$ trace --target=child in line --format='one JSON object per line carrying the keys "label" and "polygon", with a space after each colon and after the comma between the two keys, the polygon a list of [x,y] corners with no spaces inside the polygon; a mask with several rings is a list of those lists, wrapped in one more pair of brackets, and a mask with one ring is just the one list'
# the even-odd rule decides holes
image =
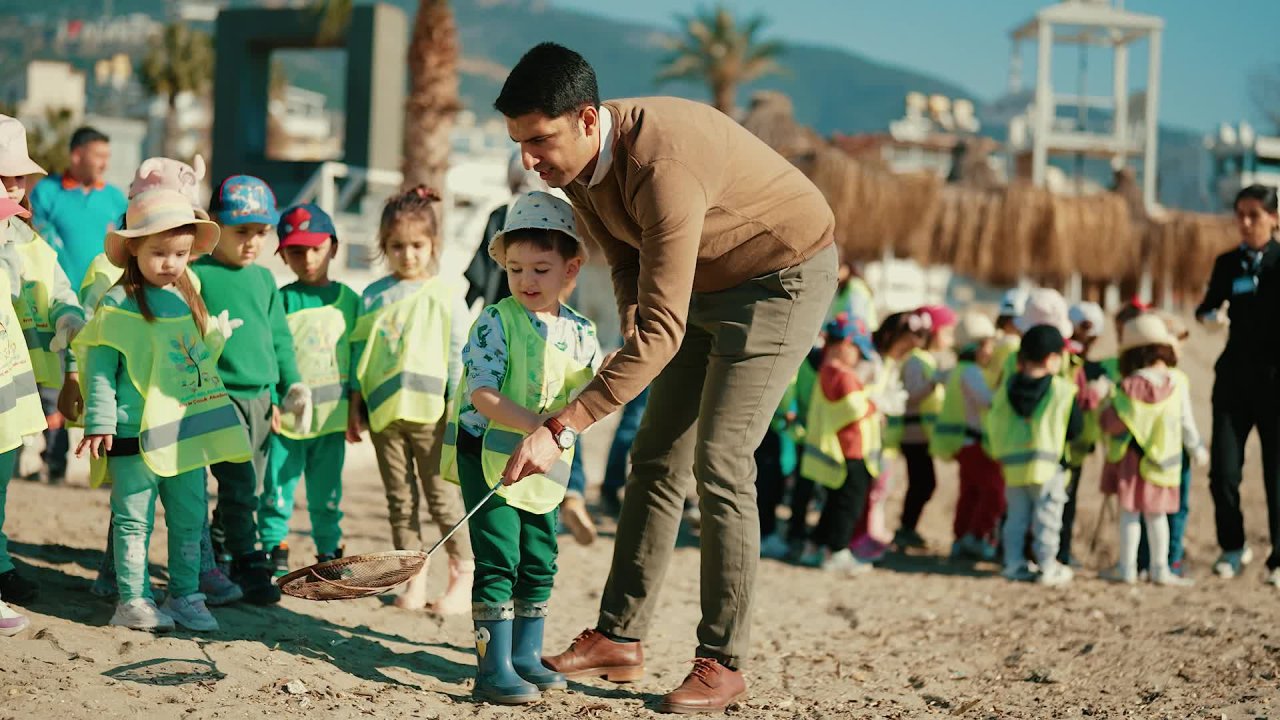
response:
{"label": "child in line", "polygon": [[[1184,445],[1179,487],[1179,503],[1177,511],[1168,515],[1169,533],[1169,568],[1174,575],[1183,576],[1185,571],[1184,561],[1185,553],[1184,539],[1189,511],[1190,491],[1192,480],[1192,465],[1194,458],[1191,449]],[[1174,347],[1175,355],[1180,357],[1183,346],[1190,334],[1186,324],[1178,315],[1162,311],[1155,311],[1156,315],[1165,323],[1166,328],[1175,341]],[[1144,531],[1144,540],[1139,549],[1139,570],[1148,569],[1149,551],[1146,544]]]}
{"label": "child in line", "polygon": [[[810,504],[817,490],[814,483],[799,473],[797,464],[790,500],[790,516],[787,528],[787,551],[783,557],[788,561],[797,563],[802,562],[811,532],[807,523]],[[814,390],[818,384],[818,371],[824,355],[821,345],[825,345],[825,338],[820,334],[818,340],[820,345],[811,349],[793,379],[797,418],[807,419]],[[802,442],[798,453],[803,460],[804,448]]]}
{"label": "child in line", "polygon": [[[379,248],[392,272],[365,289],[352,339],[353,368],[347,439],[359,443],[362,431],[369,428],[385,490],[394,547],[399,550],[423,550],[419,512],[423,503],[442,534],[464,517],[458,491],[441,479],[440,462],[446,419],[446,398],[462,377],[462,352],[471,318],[461,289],[437,275],[442,239],[436,209],[441,196],[421,185],[389,200],[383,210],[378,235]],[[474,570],[468,533],[459,531],[445,544],[449,559],[449,585],[432,609],[441,614],[466,612]],[[394,601],[398,608],[421,609],[427,605],[427,565]]]}
{"label": "child in line", "polygon": [[[1003,530],[1004,577],[1013,581],[1037,579],[1041,584],[1053,586],[1068,584],[1074,578],[1071,568],[1056,561],[1061,526],[1066,477],[1065,460],[1066,444],[1081,433],[1083,417],[1075,402],[1076,385],[1060,377],[1066,340],[1056,327],[1038,324],[1024,333],[1017,357],[1016,371],[996,394],[984,423],[984,441],[988,455],[1000,464],[1006,487],[1007,515]],[[1024,549],[1029,529],[1033,536],[1033,551],[1039,570],[1038,576],[1026,564]]]}
{"label": "child in line", "polygon": [[213,465],[212,472],[217,481],[218,495],[212,526],[213,538],[220,547],[221,563],[229,563],[231,580],[242,588],[245,601],[262,606],[280,601],[280,591],[272,581],[273,565],[270,556],[259,547],[256,517],[265,476],[270,434],[278,423],[280,408],[296,417],[301,427],[310,426],[311,404],[310,389],[300,381],[294,356],[293,342],[273,273],[255,263],[264,241],[274,231],[278,216],[274,195],[263,180],[236,174],[222,181],[213,195],[209,213],[222,232],[214,252],[191,263],[194,273],[200,278],[200,292],[211,313],[227,312],[244,323],[218,360],[218,369],[232,402],[246,428],[253,454],[249,462],[223,462]]}
{"label": "child in line", "polygon": [[[166,631],[178,624],[195,631],[214,631],[219,628],[198,590],[200,539],[206,513],[205,469],[212,463],[245,460],[251,455],[247,437],[216,368],[216,360],[236,325],[225,311],[212,318],[184,272],[190,257],[210,252],[218,242],[219,230],[212,222],[196,219],[188,200],[175,191],[157,188],[134,197],[127,210],[127,229],[110,233],[105,240],[105,254],[125,271],[119,283],[104,296],[94,318],[73,344],[86,369],[85,435],[75,452],[90,451],[94,474],[105,470],[111,477],[113,522],[119,601],[110,623],[139,630]],[[147,548],[154,524],[154,506],[157,496],[165,506],[169,551],[169,593],[163,608],[156,608],[147,579]]]}
{"label": "child in line", "polygon": [[279,252],[299,280],[281,288],[280,294],[293,341],[296,363],[302,380],[310,389],[313,407],[310,426],[301,427],[293,417],[282,417],[279,431],[271,436],[267,472],[258,516],[261,546],[272,550],[277,577],[288,573],[286,538],[298,481],[304,477],[311,530],[319,563],[341,557],[341,503],[351,359],[350,336],[359,313],[360,297],[346,285],[329,279],[330,263],[337,255],[338,239],[332,220],[320,207],[306,203],[284,211],[278,227]]}
{"label": "child in line", "polygon": [[892,538],[887,529],[885,508],[892,486],[892,473],[896,461],[901,455],[900,449],[907,393],[901,383],[901,365],[911,351],[921,346],[924,341],[924,321],[914,312],[901,312],[888,315],[872,335],[872,342],[881,363],[876,379],[871,384],[872,399],[880,413],[882,420],[882,448],[880,473],[873,479],[862,515],[855,530],[855,537],[850,547],[856,557],[866,563],[873,563],[882,559]]}
{"label": "child in line", "polygon": [[1068,360],[1071,376],[1078,384],[1077,400],[1083,412],[1083,433],[1068,446],[1069,481],[1067,487],[1068,499],[1063,511],[1063,520],[1058,555],[1059,562],[1070,565],[1075,564],[1071,552],[1078,496],[1084,464],[1102,439],[1099,421],[1100,408],[1098,403],[1097,382],[1105,373],[1101,364],[1090,360],[1090,353],[1105,330],[1106,318],[1102,308],[1094,302],[1082,302],[1071,305],[1067,317],[1072,326],[1070,342],[1071,352]]}
{"label": "child in line", "polygon": [[1157,315],[1148,312],[1130,321],[1124,329],[1125,340],[1120,349],[1120,371],[1123,377],[1110,406],[1102,413],[1102,427],[1108,436],[1107,463],[1103,476],[1102,492],[1116,495],[1120,506],[1120,555],[1117,567],[1103,576],[1120,582],[1133,583],[1138,580],[1138,546],[1144,522],[1150,549],[1150,579],[1158,585],[1187,586],[1192,582],[1173,573],[1169,566],[1169,516],[1179,509],[1179,489],[1184,448],[1203,467],[1209,459],[1194,420],[1187,376],[1177,369],[1176,339]]}
{"label": "child in line", "polygon": [[[24,604],[35,598],[35,588],[17,574],[7,548],[7,538],[3,531],[7,491],[24,435],[41,432],[47,427],[36,385],[31,376],[32,368],[29,354],[21,337],[17,332],[19,322],[13,306],[17,301],[18,288],[8,272],[0,272],[0,393],[12,400],[9,408],[0,413],[0,528],[0,636],[14,636],[28,626],[29,620],[7,603]],[[9,197],[0,197],[0,221],[29,214],[20,204]],[[6,242],[8,235],[0,235],[0,243]]]}
{"label": "child in line", "polygon": [[936,489],[936,470],[928,449],[929,440],[944,398],[946,374],[939,371],[939,358],[954,346],[954,327],[958,316],[949,307],[939,305],[921,307],[916,314],[927,321],[925,346],[911,351],[902,368],[902,382],[908,394],[901,446],[901,452],[907,467],[908,485],[899,527],[893,542],[900,550],[925,547],[925,542],[916,529],[921,513]]}
{"label": "child in line", "polygon": [[1022,331],[1017,321],[1026,311],[1028,292],[1021,288],[1014,288],[1005,292],[1002,297],[996,321],[997,337],[991,363],[987,368],[988,385],[992,388],[1000,388],[1006,378],[1003,373],[1010,363],[1009,358],[1016,356],[1020,343]]}
{"label": "child in line", "polygon": [[814,530],[802,564],[851,575],[869,571],[872,566],[859,560],[850,549],[857,523],[861,517],[872,480],[879,473],[881,449],[880,437],[882,420],[865,385],[876,353],[870,335],[861,321],[842,314],[826,325],[823,358],[817,385],[813,388],[806,423],[806,443],[799,470],[803,477],[827,489],[826,499],[818,524]]}
{"label": "child in line", "polygon": [[[204,177],[204,160],[197,154],[192,165],[168,158],[152,157],[141,163],[128,190],[128,200],[149,189],[165,188],[179,192],[190,201],[196,218],[207,220],[209,215],[200,205],[198,182]],[[243,598],[243,590],[228,578],[216,564],[207,521],[201,536],[200,592],[206,596],[206,604],[211,607],[232,603]],[[124,270],[113,264],[104,252],[90,262],[79,292],[79,299],[87,317],[91,317],[103,297],[120,279]],[[117,595],[113,525],[109,523],[105,549],[97,577],[91,587],[91,592],[98,597],[113,598]],[[184,273],[195,291],[200,292],[199,279],[188,264]],[[91,486],[107,480],[105,472],[91,475]],[[127,217],[121,217],[119,229],[127,229]]]}
{"label": "child in line", "polygon": [[780,560],[786,558],[790,551],[785,532],[779,525],[777,518],[777,507],[782,503],[789,479],[794,475],[797,465],[797,441],[802,442],[805,432],[802,420],[798,413],[800,405],[797,396],[797,379],[793,377],[775,411],[768,431],[754,454],[757,466],[757,505],[760,517],[761,557]]}
{"label": "child in line", "polygon": [[996,560],[997,548],[995,533],[1005,509],[1004,486],[1000,468],[982,449],[982,419],[991,404],[993,395],[984,374],[992,359],[997,329],[987,316],[972,310],[960,319],[956,332],[958,363],[948,379],[944,403],[928,449],[935,459],[955,459],[959,467],[959,492],[953,525],[954,539],[951,554],[952,559],[969,558],[990,561]]}
{"label": "child in line", "polygon": [[475,508],[491,488],[501,482],[511,451],[523,437],[546,428],[563,454],[547,475],[533,475],[504,487],[477,510],[468,523],[478,562],[471,602],[478,660],[474,698],[507,705],[536,702],[543,691],[568,687],[565,676],[542,665],[543,628],[557,566],[556,509],[563,498],[577,435],[554,418],[590,380],[602,357],[593,323],[558,301],[563,287],[577,276],[588,252],[576,230],[571,206],[548,193],[532,192],[516,199],[502,231],[489,242],[489,254],[505,269],[513,295],[485,308],[472,328],[462,355],[466,373],[455,394],[444,459],[445,477],[460,483],[468,508]]}
{"label": "child in line", "polygon": [[[8,239],[0,248],[0,260],[20,276],[18,303],[14,306],[28,347],[45,414],[50,419],[50,429],[45,432],[46,449],[44,456],[49,483],[58,484],[65,480],[67,440],[63,419],[76,420],[81,412],[81,396],[75,359],[62,357],[71,340],[84,325],[84,314],[53,247],[38,234],[29,218],[11,216],[0,224]],[[10,168],[7,172],[0,167],[0,180],[9,198],[30,209],[28,177],[47,174],[27,155],[25,130],[18,120],[0,114],[0,131],[13,138],[1,138],[0,163]]]}

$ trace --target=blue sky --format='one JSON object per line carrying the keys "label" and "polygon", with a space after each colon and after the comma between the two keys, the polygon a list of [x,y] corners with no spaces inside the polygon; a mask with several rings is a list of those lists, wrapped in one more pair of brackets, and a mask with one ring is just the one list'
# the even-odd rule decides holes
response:
{"label": "blue sky", "polygon": [[[1007,89],[1010,48],[1007,32],[1050,2],[1034,0],[726,0],[725,5],[737,14],[762,13],[772,20],[767,33],[784,41],[840,47],[880,60],[933,74],[969,89],[986,101],[997,97]],[[1166,21],[1163,43],[1161,122],[1207,132],[1223,120],[1260,119],[1249,98],[1248,77],[1251,70],[1267,66],[1280,69],[1280,0],[1125,0],[1124,7],[1130,11],[1162,15]],[[712,3],[686,0],[551,0],[557,6],[672,27],[673,17],[689,8]],[[1089,54],[1088,94],[1110,94],[1110,62],[1104,54]],[[1055,83],[1070,84],[1059,91],[1074,91],[1078,55],[1074,52],[1054,57],[1063,73],[1055,72]],[[1145,70],[1145,61],[1130,63],[1135,79]]]}

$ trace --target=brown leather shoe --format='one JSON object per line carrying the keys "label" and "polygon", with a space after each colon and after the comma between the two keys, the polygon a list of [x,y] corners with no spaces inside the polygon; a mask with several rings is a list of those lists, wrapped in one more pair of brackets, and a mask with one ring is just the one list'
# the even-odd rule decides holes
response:
{"label": "brown leather shoe", "polygon": [[744,676],[741,672],[732,670],[713,659],[700,657],[694,659],[694,667],[680,687],[665,696],[658,707],[659,712],[683,714],[721,711],[745,697],[747,693]]}
{"label": "brown leather shoe", "polygon": [[558,655],[543,657],[543,664],[552,670],[562,673],[567,679],[578,679],[600,677],[612,682],[628,682],[638,680],[644,676],[644,663],[642,645],[640,641],[624,643],[614,642],[602,633],[594,629],[587,629],[577,636],[566,651]]}

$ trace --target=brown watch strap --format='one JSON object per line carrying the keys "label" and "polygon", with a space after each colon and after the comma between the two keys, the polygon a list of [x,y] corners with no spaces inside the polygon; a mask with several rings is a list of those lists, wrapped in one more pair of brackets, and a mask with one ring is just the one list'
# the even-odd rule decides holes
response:
{"label": "brown watch strap", "polygon": [[567,428],[556,418],[552,417],[545,420],[543,424],[552,434],[554,439],[558,442],[560,434]]}

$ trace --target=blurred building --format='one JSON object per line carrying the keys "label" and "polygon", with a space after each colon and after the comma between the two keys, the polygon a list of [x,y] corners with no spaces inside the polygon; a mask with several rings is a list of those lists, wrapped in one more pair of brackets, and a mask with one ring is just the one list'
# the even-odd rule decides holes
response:
{"label": "blurred building", "polygon": [[1210,191],[1222,208],[1231,208],[1236,194],[1243,188],[1254,184],[1258,184],[1280,187],[1280,136],[1263,136],[1258,134],[1248,122],[1240,122],[1236,127],[1222,122],[1217,133],[1206,137],[1205,145],[1212,158],[1212,174],[1210,182]]}

